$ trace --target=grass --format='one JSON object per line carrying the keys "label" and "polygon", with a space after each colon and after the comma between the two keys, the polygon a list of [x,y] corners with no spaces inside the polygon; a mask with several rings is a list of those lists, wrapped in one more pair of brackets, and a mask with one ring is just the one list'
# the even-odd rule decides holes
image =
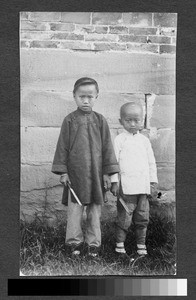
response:
{"label": "grass", "polygon": [[[147,235],[147,247],[149,255],[143,259],[140,259],[129,265],[118,261],[114,252],[115,242],[115,225],[114,220],[102,223],[102,244],[100,252],[100,258],[98,261],[90,260],[85,256],[75,260],[70,257],[64,243],[65,239],[66,224],[59,223],[56,227],[49,227],[41,223],[37,220],[30,224],[26,223],[21,223],[21,241],[20,260],[21,274],[28,276],[54,276],[59,275],[63,276],[98,275],[138,275],[174,275],[176,271],[175,265],[176,261],[176,249],[175,222],[156,217],[150,219]],[[131,226],[125,245],[128,254],[134,253],[136,244],[134,232],[134,226]]]}

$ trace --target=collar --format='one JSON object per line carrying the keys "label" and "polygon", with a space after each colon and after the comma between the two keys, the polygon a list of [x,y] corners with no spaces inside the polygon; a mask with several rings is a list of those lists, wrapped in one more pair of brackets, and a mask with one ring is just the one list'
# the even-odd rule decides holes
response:
{"label": "collar", "polygon": [[134,134],[129,132],[125,129],[123,129],[123,132],[128,135],[135,136],[137,136],[139,133],[139,131],[138,131],[135,133]]}
{"label": "collar", "polygon": [[77,112],[80,114],[84,115],[88,114],[88,115],[92,113],[92,107],[91,110],[87,111],[84,111],[79,108],[77,108]]}

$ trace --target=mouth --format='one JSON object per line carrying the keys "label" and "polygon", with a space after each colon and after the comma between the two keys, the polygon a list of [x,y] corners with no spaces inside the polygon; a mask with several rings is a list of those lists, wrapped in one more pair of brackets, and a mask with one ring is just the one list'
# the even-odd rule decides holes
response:
{"label": "mouth", "polygon": [[132,132],[136,132],[138,130],[135,128],[130,128],[129,131]]}

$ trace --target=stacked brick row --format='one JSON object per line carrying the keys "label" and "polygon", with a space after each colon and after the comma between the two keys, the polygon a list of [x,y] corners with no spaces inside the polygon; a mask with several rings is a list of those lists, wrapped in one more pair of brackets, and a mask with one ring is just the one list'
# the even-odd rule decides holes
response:
{"label": "stacked brick row", "polygon": [[150,13],[81,13],[49,12],[45,13],[39,12],[23,12],[21,15],[21,47],[28,48],[46,48],[75,50],[92,51],[123,51],[134,52],[165,53],[175,53],[176,49],[176,14]]}

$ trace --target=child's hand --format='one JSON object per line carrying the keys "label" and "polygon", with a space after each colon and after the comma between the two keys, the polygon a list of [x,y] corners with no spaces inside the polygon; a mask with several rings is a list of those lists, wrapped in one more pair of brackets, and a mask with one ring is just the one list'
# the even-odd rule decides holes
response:
{"label": "child's hand", "polygon": [[156,198],[158,194],[157,185],[157,183],[151,182],[150,185],[150,191],[152,198]]}
{"label": "child's hand", "polygon": [[119,192],[119,189],[118,184],[119,183],[115,182],[113,183],[112,183],[110,191],[111,191],[111,192],[114,196],[118,196]]}
{"label": "child's hand", "polygon": [[108,175],[103,175],[103,179],[104,185],[105,190],[108,191],[111,187],[111,183],[110,176]]}
{"label": "child's hand", "polygon": [[68,182],[69,183],[71,184],[68,174],[66,173],[67,174],[62,174],[60,178],[60,182],[66,186]]}

